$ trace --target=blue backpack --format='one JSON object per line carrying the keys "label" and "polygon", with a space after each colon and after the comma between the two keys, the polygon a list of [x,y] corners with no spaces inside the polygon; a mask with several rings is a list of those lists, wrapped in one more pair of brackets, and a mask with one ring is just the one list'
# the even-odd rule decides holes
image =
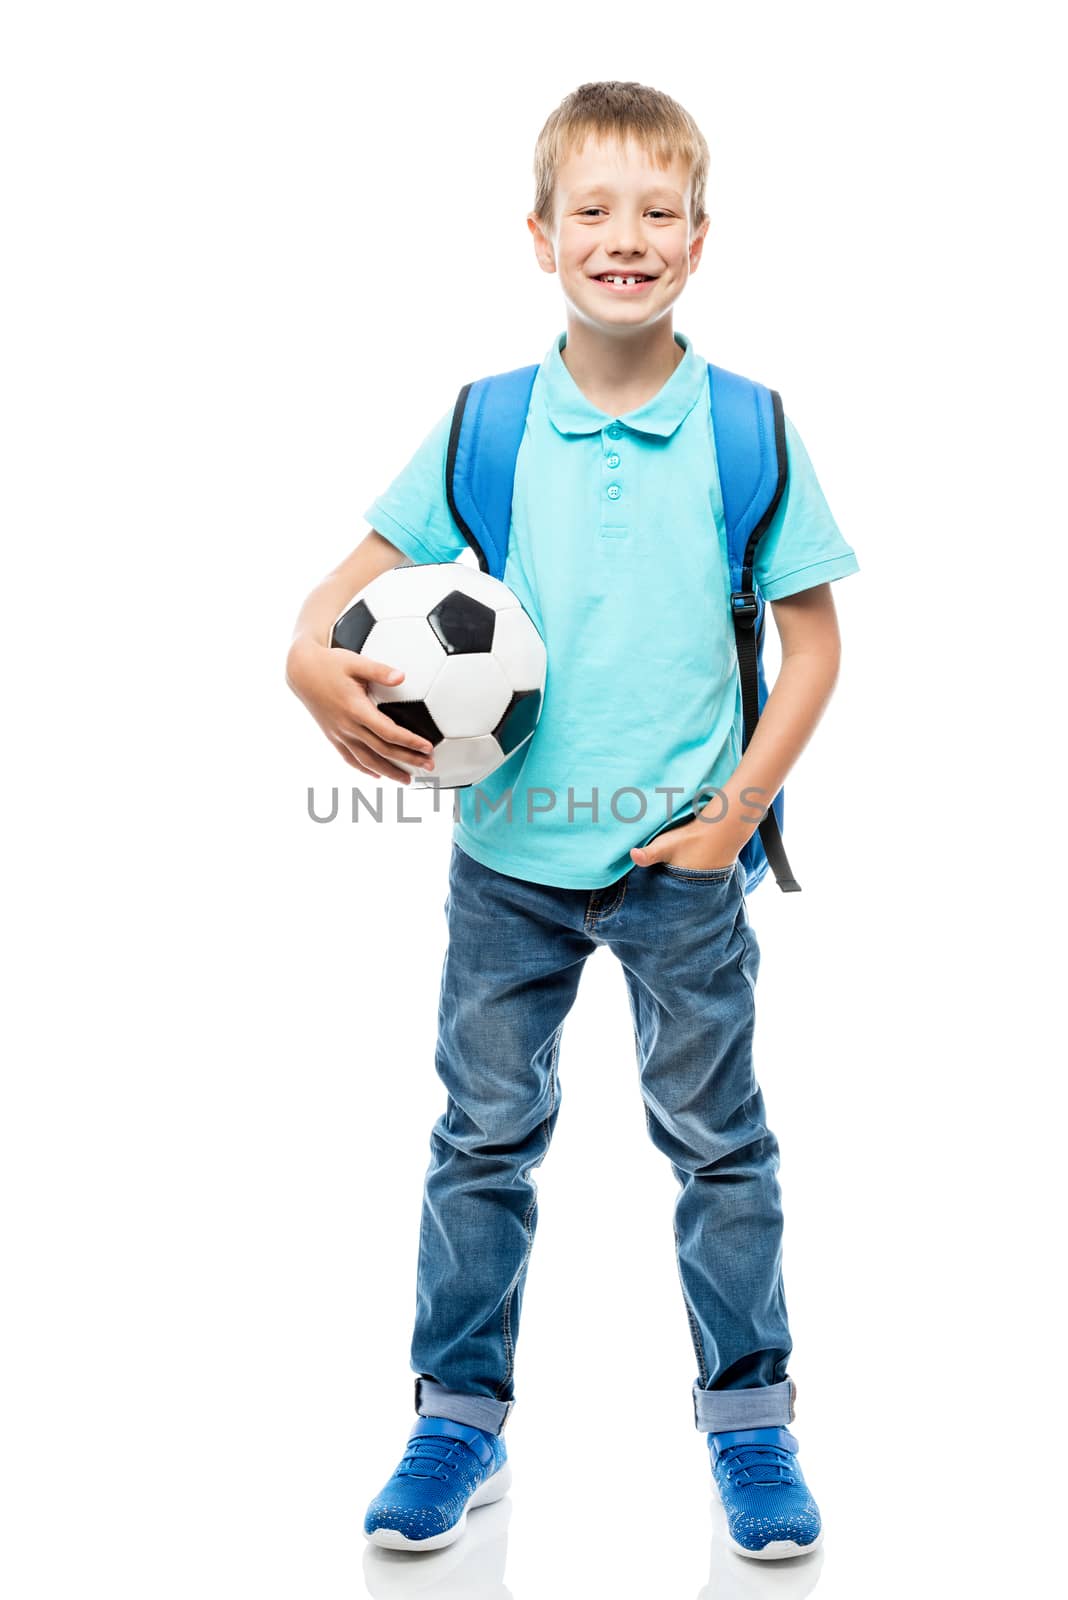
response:
{"label": "blue backpack", "polygon": [[[786,486],[787,462],[783,408],[777,392],[708,363],[711,416],[724,506],[733,616],[743,706],[743,749],[747,746],[768,696],[762,657],[766,603],[752,580],[757,542],[770,523]],[[538,365],[531,365],[465,384],[455,404],[446,460],[446,490],[450,514],[485,572],[502,581],[507,557],[515,467]],[[783,847],[784,792],[781,788],[760,824],[740,853],[749,892],[765,877],[769,864],[782,891],[799,891]]]}

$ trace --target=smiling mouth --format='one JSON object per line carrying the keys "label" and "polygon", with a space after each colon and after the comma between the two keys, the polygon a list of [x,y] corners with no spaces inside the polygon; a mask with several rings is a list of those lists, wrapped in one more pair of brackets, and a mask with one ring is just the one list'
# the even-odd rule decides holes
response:
{"label": "smiling mouth", "polygon": [[637,293],[657,280],[655,276],[639,274],[604,274],[592,277],[591,281],[597,283],[615,293]]}

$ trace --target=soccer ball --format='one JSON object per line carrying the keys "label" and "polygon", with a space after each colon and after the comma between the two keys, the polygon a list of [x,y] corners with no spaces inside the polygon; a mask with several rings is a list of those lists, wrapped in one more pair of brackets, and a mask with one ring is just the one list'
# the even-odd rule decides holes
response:
{"label": "soccer ball", "polygon": [[370,696],[394,722],[434,743],[432,772],[397,759],[395,764],[413,775],[413,786],[462,788],[485,779],[532,736],[542,707],[546,670],[546,650],[539,632],[510,587],[481,570],[452,562],[401,565],[380,575],[357,594],[332,627],[331,645],[361,653],[405,671],[401,684],[365,683]]}

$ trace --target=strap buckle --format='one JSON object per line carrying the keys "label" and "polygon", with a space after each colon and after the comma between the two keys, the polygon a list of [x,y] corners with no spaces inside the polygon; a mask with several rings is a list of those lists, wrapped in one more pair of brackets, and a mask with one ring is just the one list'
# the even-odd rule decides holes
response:
{"label": "strap buckle", "polygon": [[759,607],[757,596],[751,591],[733,591],[731,595],[732,614],[737,621],[747,622],[751,625],[755,620]]}

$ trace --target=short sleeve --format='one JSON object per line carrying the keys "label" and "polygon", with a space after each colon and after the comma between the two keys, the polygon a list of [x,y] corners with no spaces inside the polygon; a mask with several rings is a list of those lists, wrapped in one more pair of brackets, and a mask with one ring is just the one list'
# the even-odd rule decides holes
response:
{"label": "short sleeve", "polygon": [[451,406],[429,432],[407,464],[384,491],[364,512],[365,520],[414,562],[420,564],[453,561],[469,547],[449,512],[445,486],[445,464],[453,413]]}
{"label": "short sleeve", "polygon": [[787,485],[774,517],[758,543],[753,573],[755,583],[766,600],[780,599],[803,590],[860,571],[856,555],[844,539],[829,508],[800,435],[787,416],[785,426],[788,472]]}

